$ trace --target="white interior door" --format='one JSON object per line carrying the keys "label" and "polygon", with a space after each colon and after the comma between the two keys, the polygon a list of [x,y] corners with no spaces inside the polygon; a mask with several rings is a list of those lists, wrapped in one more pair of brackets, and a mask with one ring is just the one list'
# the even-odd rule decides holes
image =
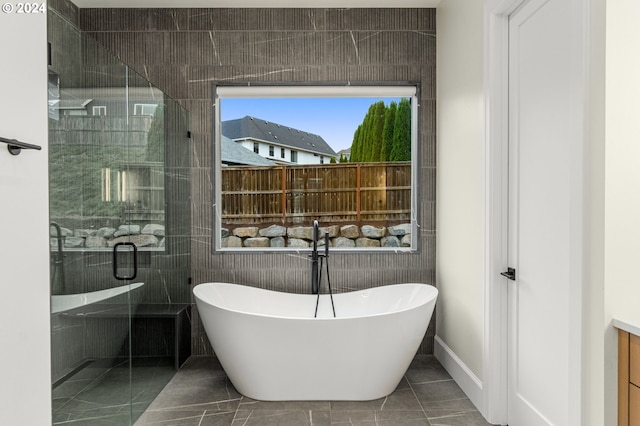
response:
{"label": "white interior door", "polygon": [[509,16],[509,266],[515,269],[515,280],[509,281],[508,424],[514,426],[569,425],[571,405],[570,394],[570,293],[572,274],[572,214],[573,169],[575,162],[575,86],[575,47],[568,24],[573,2],[569,0],[527,0]]}

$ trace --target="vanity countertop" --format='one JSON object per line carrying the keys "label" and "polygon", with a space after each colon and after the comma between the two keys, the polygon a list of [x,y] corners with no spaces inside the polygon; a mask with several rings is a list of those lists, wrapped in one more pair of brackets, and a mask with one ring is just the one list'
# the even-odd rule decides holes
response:
{"label": "vanity countertop", "polygon": [[612,323],[614,327],[625,331],[635,335],[640,336],[640,312],[630,315],[625,315],[615,316]]}

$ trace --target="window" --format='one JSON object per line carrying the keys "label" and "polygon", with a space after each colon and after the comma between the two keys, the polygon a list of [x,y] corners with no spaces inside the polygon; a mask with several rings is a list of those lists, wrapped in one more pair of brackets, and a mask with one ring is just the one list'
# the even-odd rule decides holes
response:
{"label": "window", "polygon": [[107,114],[106,106],[93,106],[92,108],[92,112],[94,116],[106,116]]}
{"label": "window", "polygon": [[[224,83],[214,84],[214,133],[215,155],[214,251],[241,251],[251,250],[274,251],[299,250],[310,246],[308,231],[315,219],[330,236],[333,251],[417,251],[419,211],[417,205],[418,89],[416,85],[406,83],[386,86],[365,85],[333,86],[321,85],[297,86],[250,83]],[[280,161],[251,159],[222,167],[223,135],[225,140],[261,139],[265,141],[277,139],[280,146]],[[339,158],[339,151],[350,150],[351,161],[331,163],[327,158]],[[260,130],[259,134],[240,134],[238,128],[253,128]],[[246,230],[258,228],[260,238],[246,235]],[[269,155],[273,156],[276,148],[269,145]],[[272,161],[264,165],[258,161]],[[242,121],[252,125],[241,126]]]}
{"label": "window", "polygon": [[255,142],[253,144],[253,149],[254,153],[259,154],[259,143]]}
{"label": "window", "polygon": [[273,157],[274,156],[275,148],[275,147],[271,145],[270,147],[269,145],[269,156]]}
{"label": "window", "polygon": [[157,104],[141,104],[138,103],[134,104],[134,115],[144,115],[153,116],[157,107]]}

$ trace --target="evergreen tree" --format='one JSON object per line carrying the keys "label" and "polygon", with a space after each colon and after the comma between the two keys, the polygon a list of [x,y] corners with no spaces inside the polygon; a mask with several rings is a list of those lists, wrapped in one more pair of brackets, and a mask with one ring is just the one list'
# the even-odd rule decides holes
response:
{"label": "evergreen tree", "polygon": [[381,161],[380,157],[380,153],[383,141],[383,134],[385,118],[385,112],[386,108],[383,101],[379,101],[373,104],[371,122],[371,133],[368,142],[368,149],[369,153],[368,157],[368,161],[375,162]]}
{"label": "evergreen tree", "polygon": [[361,161],[367,162],[371,161],[371,140],[373,136],[374,129],[375,111],[375,104],[371,104],[369,108],[363,122],[363,129],[364,131],[361,137]]}
{"label": "evergreen tree", "polygon": [[361,161],[360,154],[360,136],[362,132],[362,124],[358,126],[358,127],[354,133],[354,136],[351,149],[351,160],[352,162],[356,162]]}
{"label": "evergreen tree", "polygon": [[383,101],[374,102],[369,108],[362,122],[355,131],[351,149],[350,162],[359,162],[407,161],[411,159],[411,108],[409,99],[405,98],[398,103],[393,100],[387,108]]}
{"label": "evergreen tree", "polygon": [[154,114],[147,136],[147,161],[151,161],[160,162],[164,161],[164,141],[165,137],[164,118],[164,109],[163,104],[159,104],[156,108]]}
{"label": "evergreen tree", "polygon": [[379,161],[389,161],[393,141],[394,125],[397,107],[397,103],[394,101],[392,101],[385,111],[385,118],[383,130],[383,134],[382,143],[379,156]]}
{"label": "evergreen tree", "polygon": [[394,124],[393,141],[389,161],[409,161],[411,158],[411,107],[408,98],[403,98],[398,105]]}

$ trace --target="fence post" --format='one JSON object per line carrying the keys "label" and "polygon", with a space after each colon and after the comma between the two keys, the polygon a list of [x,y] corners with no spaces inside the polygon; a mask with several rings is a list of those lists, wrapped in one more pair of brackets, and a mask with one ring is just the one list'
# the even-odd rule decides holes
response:
{"label": "fence post", "polygon": [[361,164],[359,163],[357,164],[356,175],[356,198],[357,218],[357,222],[359,223],[361,219]]}
{"label": "fence post", "polygon": [[282,190],[281,199],[282,219],[282,223],[285,224],[286,222],[286,166],[284,165],[282,166],[281,179],[281,186]]}

